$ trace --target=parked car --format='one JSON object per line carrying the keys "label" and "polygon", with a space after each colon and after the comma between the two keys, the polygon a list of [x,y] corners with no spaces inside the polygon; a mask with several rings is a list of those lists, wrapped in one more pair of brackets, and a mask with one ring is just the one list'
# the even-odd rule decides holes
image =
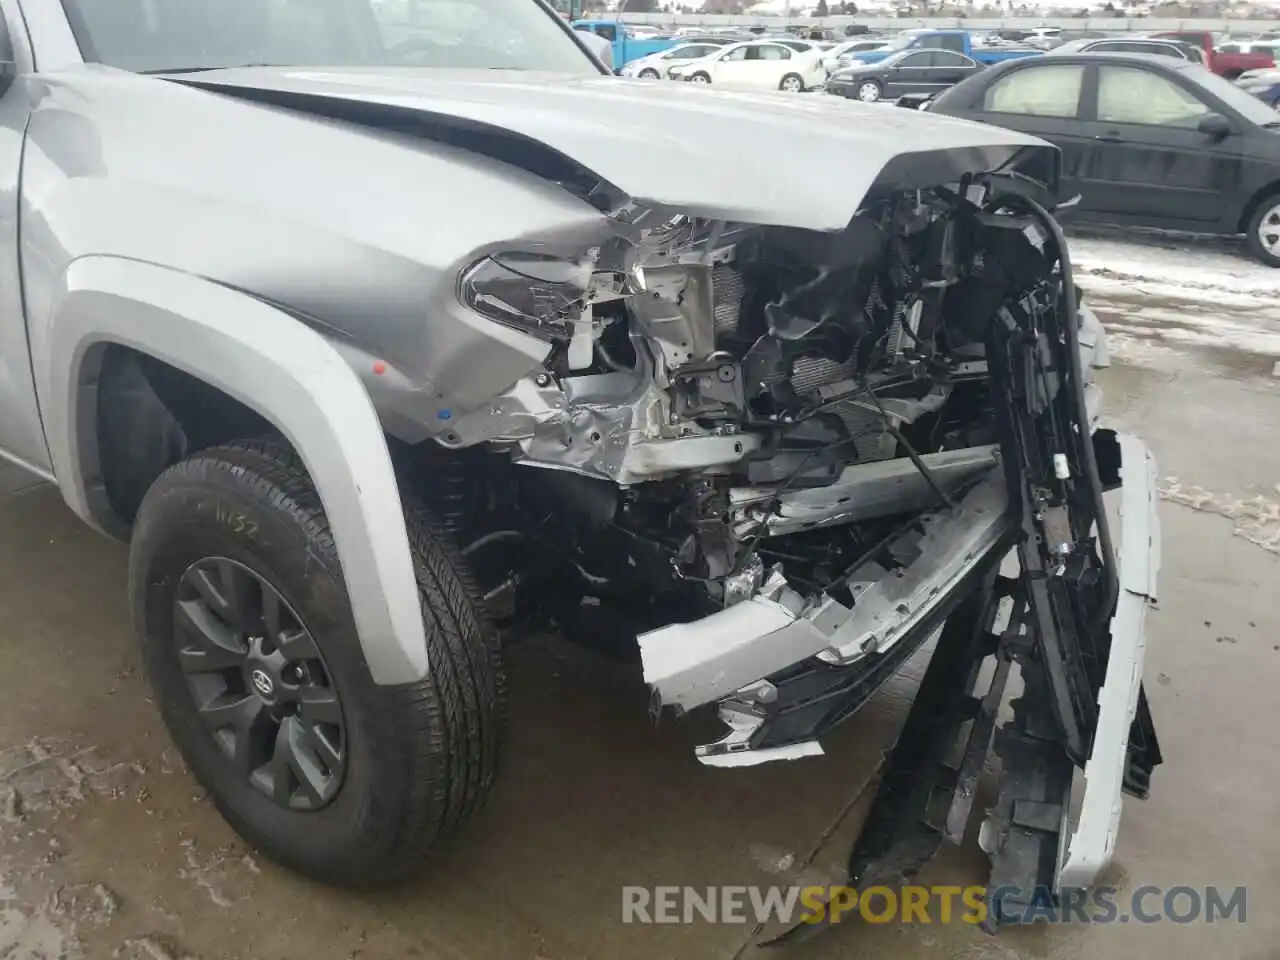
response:
{"label": "parked car", "polygon": [[[405,878],[469,822],[496,780],[504,732],[503,644],[552,627],[579,644],[625,640],[657,710],[719,712],[725,735],[695,751],[707,768],[821,755],[820,740],[937,638],[921,691],[874,798],[867,837],[895,874],[966,835],[978,774],[997,753],[1002,771],[981,831],[995,878],[1030,896],[1091,884],[1111,858],[1122,791],[1144,797],[1161,756],[1141,683],[1145,613],[1157,594],[1156,470],[1142,441],[1096,425],[1106,330],[1077,299],[1067,244],[1052,213],[1058,152],[1027,134],[815,98],[806,105],[611,77],[547,4],[522,0],[451,1],[473,42],[457,42],[432,12],[392,46],[370,0],[306,4],[306,17],[279,17],[258,0],[0,0],[0,273],[0,453],[58,489],[72,512],[127,545],[129,607],[154,701],[188,768],[232,826],[269,857],[324,883],[371,888]],[[53,639],[42,670],[57,674],[91,631]],[[1115,491],[1125,535],[1113,542],[1103,491]],[[999,709],[1016,659],[1017,710]],[[585,716],[564,738],[605,737]],[[120,857],[137,856],[136,837],[120,836]]]}
{"label": "parked car", "polygon": [[811,54],[817,57],[825,56],[826,49],[822,42],[792,37],[778,37],[772,41],[783,45],[801,54]]}
{"label": "parked car", "polygon": [[1136,37],[1132,38],[1117,37],[1102,39],[1085,39],[1066,42],[1049,52],[1056,55],[1097,52],[1134,53],[1158,56],[1168,56],[1203,64],[1206,58],[1199,48],[1178,40]]}
{"label": "parked car", "polygon": [[1153,33],[1150,37],[1174,39],[1190,44],[1200,49],[1205,54],[1205,65],[1213,72],[1229,80],[1234,79],[1248,70],[1273,66],[1275,62],[1274,57],[1269,53],[1257,52],[1235,52],[1228,50],[1219,51],[1216,46],[1216,39],[1212,33],[1205,31],[1169,31]]}
{"label": "parked car", "polygon": [[724,45],[708,43],[683,43],[671,48],[631,61],[618,71],[620,75],[645,79],[667,78],[670,68],[704,57],[721,49]]}
{"label": "parked car", "polygon": [[781,90],[791,92],[802,92],[822,85],[827,80],[818,51],[800,52],[781,42],[765,41],[750,41],[724,47],[700,59],[672,67],[668,72],[670,78],[729,89]]}
{"label": "parked car", "polygon": [[855,39],[838,44],[825,52],[822,60],[824,68],[829,74],[834,72],[841,67],[850,65],[853,61],[853,54],[868,51],[878,50],[888,46],[888,40],[877,40]]}
{"label": "parked car", "polygon": [[976,47],[969,32],[960,30],[928,30],[922,29],[905,31],[892,40],[888,46],[877,50],[865,51],[852,54],[854,59],[863,63],[876,63],[903,50],[930,49],[943,49],[961,53],[979,62],[986,64],[1001,62],[1008,60],[1042,55],[1043,51],[1030,48]]}
{"label": "parked car", "polygon": [[1274,67],[1259,68],[1246,71],[1233,81],[1238,85],[1243,84],[1261,78],[1268,78],[1272,75],[1280,71],[1280,68],[1273,66]]}
{"label": "parked car", "polygon": [[1046,50],[1054,49],[1064,41],[1062,27],[1038,27],[1032,29],[1031,34],[1025,40],[1026,45],[1037,49]]}
{"label": "parked car", "polygon": [[1280,47],[1280,41],[1272,40],[1232,40],[1217,44],[1217,50],[1222,53],[1254,53],[1268,55],[1274,59]]}
{"label": "parked car", "polygon": [[962,81],[983,68],[981,64],[962,54],[946,50],[906,50],[879,62],[842,68],[828,78],[825,87],[827,93],[869,102],[911,94],[933,94]]}
{"label": "parked car", "polygon": [[1247,78],[1243,77],[1236,81],[1236,85],[1241,89],[1270,107],[1274,110],[1280,110],[1280,70],[1259,72]]}
{"label": "parked car", "polygon": [[571,23],[575,30],[594,34],[603,38],[612,44],[612,66],[616,69],[620,69],[633,60],[668,49],[683,41],[679,38],[668,36],[651,36],[639,37],[635,35],[628,25],[615,20],[578,20]]}
{"label": "parked car", "polygon": [[931,111],[976,120],[1039,136],[1057,145],[1062,152],[1064,192],[1082,197],[1072,216],[1138,226],[1244,236],[1252,255],[1271,266],[1280,266],[1280,116],[1244,90],[1195,64],[1170,57],[1090,53],[1058,55],[991,68],[942,93],[930,105]]}

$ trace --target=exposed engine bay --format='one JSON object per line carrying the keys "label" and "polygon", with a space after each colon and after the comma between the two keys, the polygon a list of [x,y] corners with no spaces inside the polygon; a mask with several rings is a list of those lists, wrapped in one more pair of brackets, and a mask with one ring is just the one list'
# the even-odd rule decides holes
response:
{"label": "exposed engine bay", "polygon": [[[483,490],[459,460],[450,520],[489,589],[488,601],[504,623],[540,616],[591,643],[624,649],[637,637],[657,703],[682,710],[719,700],[731,733],[699,751],[705,763],[750,762],[813,751],[812,735],[856,709],[808,711],[803,722],[767,724],[756,708],[777,692],[754,684],[803,659],[843,667],[884,655],[931,620],[1011,531],[996,408],[1005,405],[986,362],[989,348],[1011,336],[1032,342],[1047,372],[1028,403],[1050,407],[1061,388],[1061,358],[1052,357],[1045,320],[1060,311],[1062,281],[1048,232],[1011,191],[997,196],[991,180],[973,180],[949,188],[895,193],[869,201],[844,232],[833,234],[668,217],[650,227],[644,214],[632,219],[630,236],[574,262],[543,254],[493,254],[462,276],[462,300],[487,317],[550,334],[555,344],[543,370],[451,428],[454,447],[485,442],[488,453],[515,461],[505,490]],[[1099,323],[1085,310],[1078,320],[1084,371],[1106,360]],[[1065,565],[1077,539],[1048,493],[1043,510]],[[1068,435],[1049,456],[1060,482],[1072,474]]]}
{"label": "exposed engine bay", "polygon": [[[727,734],[696,750],[705,765],[735,766],[823,753],[818,737],[854,712],[932,636],[938,644],[870,820],[851,859],[850,876],[861,881],[911,873],[945,839],[959,843],[986,756],[996,742],[1010,779],[986,825],[994,876],[1028,885],[1096,875],[1121,787],[1142,797],[1160,754],[1143,693],[1125,667],[1141,634],[1126,627],[1123,657],[1111,666],[1111,625],[1139,612],[1154,594],[1144,539],[1153,516],[1148,457],[1141,444],[1096,427],[1101,399],[1092,370],[1108,363],[1102,326],[1079,302],[1061,229],[1022,182],[988,174],[948,187],[873,195],[843,233],[738,225],[639,212],[629,236],[572,262],[550,254],[492,254],[462,275],[462,301],[494,321],[540,332],[554,343],[544,367],[481,410],[456,419],[444,440],[456,450],[431,474],[450,488],[435,495],[484,585],[491,615],[516,633],[540,622],[590,646],[640,654],[655,710],[715,705]],[[1101,495],[1125,483],[1139,558],[1124,589]],[[1094,790],[1083,828],[1066,841],[1071,770],[1087,763],[1113,773],[1111,785]],[[995,718],[1015,660],[1025,689],[999,739]],[[1101,702],[1109,723],[1132,726],[1095,751]],[[970,730],[960,769],[943,762],[962,727]],[[994,657],[996,667],[983,694],[978,666]],[[941,827],[927,807],[942,795],[948,812]],[[1017,812],[1035,807],[1044,814],[1035,824],[1019,823]],[[1015,579],[999,571],[1012,552],[1021,570]]]}

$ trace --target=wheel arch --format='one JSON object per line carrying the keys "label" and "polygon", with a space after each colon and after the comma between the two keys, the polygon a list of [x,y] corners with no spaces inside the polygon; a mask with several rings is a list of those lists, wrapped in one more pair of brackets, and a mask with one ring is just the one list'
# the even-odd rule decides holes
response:
{"label": "wheel arch", "polygon": [[1250,221],[1261,205],[1270,197],[1280,195],[1280,179],[1269,183],[1258,189],[1250,198],[1243,209],[1236,227],[1236,233],[1244,233],[1248,228]]}
{"label": "wheel arch", "polygon": [[266,422],[294,446],[315,484],[331,527],[362,648],[376,683],[411,683],[425,678],[428,667],[422,616],[398,486],[383,430],[364,385],[338,351],[319,333],[270,304],[199,277],[147,263],[110,256],[88,256],[71,262],[49,312],[47,348],[36,360],[36,378],[55,475],[65,501],[83,519],[109,535],[127,539],[129,523],[113,506],[103,475],[99,446],[99,392],[104,363],[114,350],[125,349],[196,379]]}

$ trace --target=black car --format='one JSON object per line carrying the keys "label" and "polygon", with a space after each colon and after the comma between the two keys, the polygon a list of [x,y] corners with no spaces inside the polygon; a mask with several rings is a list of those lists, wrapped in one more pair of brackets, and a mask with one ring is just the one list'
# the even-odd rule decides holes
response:
{"label": "black car", "polygon": [[1175,58],[1116,53],[1086,53],[1014,60],[988,69],[939,95],[927,107],[934,112],[971,119],[1043,137],[1061,148],[1063,200],[1080,195],[1073,217],[1120,224],[1224,235],[1244,234],[1253,255],[1268,265],[1280,267],[1280,115],[1239,87],[1196,64]]}
{"label": "black car", "polygon": [[851,66],[839,69],[828,78],[826,88],[828,93],[870,102],[886,98],[894,98],[907,94],[936,93],[962,81],[981,70],[983,66],[961,53],[938,49],[902,51],[876,63]]}

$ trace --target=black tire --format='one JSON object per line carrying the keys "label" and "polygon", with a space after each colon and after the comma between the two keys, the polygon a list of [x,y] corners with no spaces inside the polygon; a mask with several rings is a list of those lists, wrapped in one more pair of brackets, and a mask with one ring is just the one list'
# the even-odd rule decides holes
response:
{"label": "black tire", "polygon": [[[1280,268],[1280,245],[1274,242],[1280,238],[1280,192],[1275,192],[1261,199],[1250,218],[1246,228],[1246,242],[1251,255],[1266,265]],[[1268,241],[1264,240],[1264,233],[1271,241],[1271,249],[1268,248]]]}
{"label": "black tire", "polygon": [[639,72],[638,76],[642,79],[654,79],[652,80],[660,79],[659,73],[655,70],[651,68],[645,68]]}
{"label": "black tire", "polygon": [[[297,456],[284,443],[260,439],[206,449],[162,473],[142,501],[131,541],[130,594],[145,665],[168,729],[195,776],[233,828],[268,857],[314,880],[351,888],[372,888],[402,880],[445,842],[480,805],[490,790],[498,757],[505,702],[497,633],[486,621],[462,560],[420,506],[406,497],[406,517],[427,636],[430,673],[422,682],[382,687],[373,682],[358,641],[333,540],[317,494]],[[336,795],[319,809],[300,811],[279,805],[235,768],[204,723],[180,660],[174,606],[183,575],[194,562],[207,557],[221,557],[248,568],[277,591],[313,639],[342,710],[345,772]]]}
{"label": "black tire", "polygon": [[[872,79],[867,79],[858,82],[854,96],[861,102],[879,102],[883,95],[883,86],[878,80]],[[874,95],[871,94],[874,87]]]}
{"label": "black tire", "polygon": [[786,75],[780,80],[779,89],[785,91],[789,81],[793,81],[798,85],[798,89],[794,92],[803,92],[805,88],[803,78],[797,74],[791,73]]}
{"label": "black tire", "polygon": [[700,71],[691,76],[690,81],[694,83],[709,84],[711,83],[711,78],[706,72]]}

